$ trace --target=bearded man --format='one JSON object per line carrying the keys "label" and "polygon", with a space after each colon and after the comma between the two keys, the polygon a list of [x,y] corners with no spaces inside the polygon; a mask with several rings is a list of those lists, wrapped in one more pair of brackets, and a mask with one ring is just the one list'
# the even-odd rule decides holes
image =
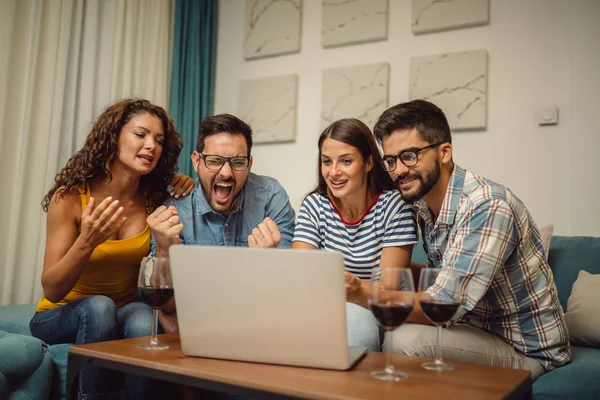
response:
{"label": "bearded man", "polygon": [[[428,267],[446,269],[427,292],[434,300],[460,302],[460,308],[443,334],[441,344],[443,359],[530,370],[534,380],[545,372],[570,362],[569,337],[551,269],[547,262],[539,230],[524,204],[506,187],[462,168],[454,163],[452,140],[449,126],[443,111],[429,101],[416,100],[391,107],[382,114],[375,125],[374,133],[384,150],[383,162],[406,202],[413,203],[428,259]],[[397,353],[433,358],[437,333],[416,301],[409,323],[395,330],[384,344],[393,343],[392,351]],[[456,291],[450,290],[450,278],[458,283]]]}

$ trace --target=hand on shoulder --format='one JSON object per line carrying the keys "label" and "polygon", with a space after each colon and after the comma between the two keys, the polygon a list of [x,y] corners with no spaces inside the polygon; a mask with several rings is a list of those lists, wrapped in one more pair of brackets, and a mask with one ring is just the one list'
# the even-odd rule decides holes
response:
{"label": "hand on shoulder", "polygon": [[172,179],[167,188],[171,188],[170,195],[176,199],[189,195],[195,186],[194,180],[190,177],[181,173],[179,173]]}

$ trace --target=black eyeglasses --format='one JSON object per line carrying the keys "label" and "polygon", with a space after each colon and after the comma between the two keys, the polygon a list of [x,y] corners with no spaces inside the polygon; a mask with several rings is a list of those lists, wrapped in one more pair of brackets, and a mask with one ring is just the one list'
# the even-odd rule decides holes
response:
{"label": "black eyeglasses", "polygon": [[225,162],[229,163],[230,168],[234,171],[244,171],[248,168],[249,164],[249,156],[245,156],[225,157],[217,155],[206,155],[202,153],[198,153],[201,158],[203,158],[206,168],[210,170],[220,170],[225,163]]}
{"label": "black eyeglasses", "polygon": [[441,145],[443,143],[436,143],[420,148],[404,150],[395,156],[384,156],[382,160],[382,165],[389,173],[395,170],[397,165],[396,160],[399,159],[406,167],[410,167],[415,166],[418,162],[418,154],[423,150]]}

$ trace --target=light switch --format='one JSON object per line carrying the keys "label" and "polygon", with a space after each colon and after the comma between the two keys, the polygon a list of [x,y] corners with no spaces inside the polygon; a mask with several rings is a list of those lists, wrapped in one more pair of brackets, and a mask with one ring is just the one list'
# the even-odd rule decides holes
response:
{"label": "light switch", "polygon": [[537,111],[537,119],[539,125],[556,125],[558,122],[558,108],[555,106],[546,106],[540,107]]}

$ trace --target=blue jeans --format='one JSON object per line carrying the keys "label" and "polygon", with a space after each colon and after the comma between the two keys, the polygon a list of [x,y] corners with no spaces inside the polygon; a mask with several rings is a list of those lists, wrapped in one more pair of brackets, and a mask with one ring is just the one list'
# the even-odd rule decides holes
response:
{"label": "blue jeans", "polygon": [[346,302],[347,326],[347,339],[349,345],[358,345],[367,347],[371,351],[381,351],[381,331],[378,322],[370,310],[353,303]]}
{"label": "blue jeans", "polygon": [[[117,309],[114,302],[106,296],[90,296],[47,311],[35,313],[30,323],[30,329],[33,335],[49,344],[69,343],[84,344],[150,335],[153,316],[152,308],[141,302],[131,302]],[[79,396],[88,399],[102,398],[119,389],[119,373],[95,367],[87,367],[80,373],[79,388]],[[128,399],[145,398],[145,392],[149,383],[148,379],[129,375],[125,379],[125,389]]]}

